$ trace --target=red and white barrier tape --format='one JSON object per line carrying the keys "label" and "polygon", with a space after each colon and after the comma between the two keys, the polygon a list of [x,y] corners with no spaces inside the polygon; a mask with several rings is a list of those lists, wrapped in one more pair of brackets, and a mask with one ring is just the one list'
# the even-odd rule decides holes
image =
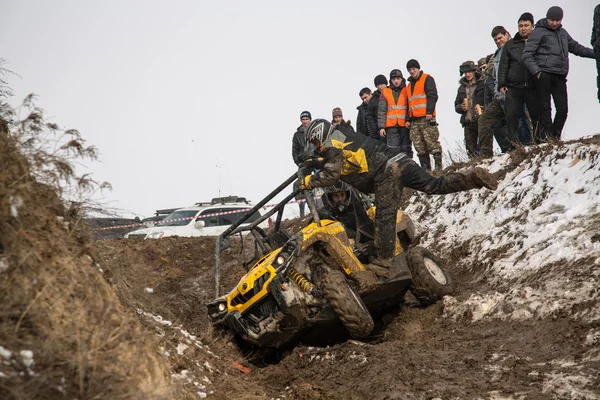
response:
{"label": "red and white barrier tape", "polygon": [[[161,223],[171,222],[191,220],[197,218],[201,218],[208,217],[231,214],[240,213],[245,213],[252,208],[247,208],[245,209],[237,210],[214,213],[199,215],[195,215],[191,217],[179,218],[167,220],[154,221],[143,223],[137,223],[98,228],[93,230],[104,230],[119,229],[137,227],[152,227],[150,225],[163,224]],[[263,206],[262,209],[265,209],[277,206],[279,203],[275,204],[271,204]],[[305,200],[293,200],[285,204],[295,204],[301,202]]]}

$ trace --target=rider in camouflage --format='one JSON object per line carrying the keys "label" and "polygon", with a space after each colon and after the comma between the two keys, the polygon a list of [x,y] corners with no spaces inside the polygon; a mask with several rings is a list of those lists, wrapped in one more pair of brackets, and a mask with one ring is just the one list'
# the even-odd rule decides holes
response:
{"label": "rider in camouflage", "polygon": [[314,148],[319,157],[307,160],[303,165],[304,168],[316,168],[321,171],[313,175],[307,175],[300,183],[300,189],[306,190],[318,187],[327,187],[341,180],[351,185],[365,194],[374,193],[376,210],[375,225],[375,242],[378,252],[378,258],[372,263],[385,267],[391,267],[395,246],[395,223],[401,195],[404,186],[430,194],[443,194],[485,187],[492,190],[496,189],[498,184],[496,178],[484,169],[476,167],[467,173],[451,173],[435,178],[428,173],[398,149],[392,148],[343,127],[332,127],[328,120],[318,119],[311,122],[306,131],[306,139]]}

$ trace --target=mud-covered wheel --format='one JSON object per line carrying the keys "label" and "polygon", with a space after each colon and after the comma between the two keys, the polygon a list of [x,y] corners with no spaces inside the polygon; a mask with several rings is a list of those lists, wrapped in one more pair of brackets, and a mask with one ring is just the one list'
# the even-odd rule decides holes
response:
{"label": "mud-covered wheel", "polygon": [[455,286],[451,277],[445,270],[443,264],[437,256],[425,248],[419,247],[414,247],[408,251],[406,258],[412,277],[412,281],[409,287],[410,291],[417,299],[421,305],[430,305],[441,299],[443,296],[453,294]]}
{"label": "mud-covered wheel", "polygon": [[334,312],[347,330],[352,338],[363,338],[369,335],[372,331],[374,327],[374,322],[369,312],[361,299],[353,288],[348,283],[344,275],[341,271],[332,271],[326,275],[322,281],[322,290],[325,297],[330,304]]}

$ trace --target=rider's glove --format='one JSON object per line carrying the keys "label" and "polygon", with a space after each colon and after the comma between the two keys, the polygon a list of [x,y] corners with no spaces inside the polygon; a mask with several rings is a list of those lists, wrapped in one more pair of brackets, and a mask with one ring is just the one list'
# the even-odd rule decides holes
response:
{"label": "rider's glove", "polygon": [[312,189],[310,182],[311,175],[306,175],[299,184],[299,189],[302,190],[308,190]]}
{"label": "rider's glove", "polygon": [[325,161],[323,157],[320,157],[316,158],[310,158],[306,160],[301,164],[301,168],[318,169],[322,169],[325,163]]}

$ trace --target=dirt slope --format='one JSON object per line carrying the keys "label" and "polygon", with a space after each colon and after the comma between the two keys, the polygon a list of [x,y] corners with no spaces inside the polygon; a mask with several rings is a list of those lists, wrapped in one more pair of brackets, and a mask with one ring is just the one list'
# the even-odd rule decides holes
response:
{"label": "dirt slope", "polygon": [[[458,283],[457,293],[426,309],[406,307],[387,317],[385,332],[364,342],[351,341],[328,348],[298,347],[284,355],[281,362],[262,368],[246,363],[229,340],[211,329],[204,304],[213,299],[214,240],[210,238],[168,238],[152,241],[113,239],[89,243],[80,232],[77,219],[66,210],[54,191],[29,176],[29,165],[12,141],[0,138],[1,169],[0,231],[0,398],[101,398],[335,399],[600,399],[600,235],[600,157],[597,137],[558,146],[542,146],[485,163],[502,179],[498,192],[477,191],[446,196],[406,195],[405,208],[417,223],[418,242],[439,254]],[[252,249],[235,241],[223,255],[222,291],[232,288],[243,272],[239,262]]]}
{"label": "dirt slope", "polygon": [[[367,399],[600,399],[600,305],[598,289],[600,250],[598,244],[599,210],[593,211],[598,157],[597,138],[555,148],[547,146],[511,157],[503,156],[487,166],[504,180],[498,193],[476,192],[443,197],[416,195],[409,197],[405,206],[418,223],[420,235],[418,241],[440,254],[459,284],[457,294],[427,309],[404,308],[391,320],[384,334],[366,343],[350,342],[327,349],[299,347],[285,356],[281,362],[261,369],[245,362],[208,324],[204,303],[213,299],[212,271],[214,242],[208,238],[173,238],[141,242],[111,240],[95,243],[97,261],[107,270],[123,301],[137,311],[148,327],[164,327],[172,323],[164,334],[164,345],[170,355],[181,353],[174,364],[176,374],[183,370],[188,387],[201,383],[203,392],[219,398]],[[233,287],[243,272],[238,264],[240,245],[235,245],[225,254],[223,290]],[[566,191],[565,182],[558,186],[555,179],[580,180],[586,190],[571,189],[569,196],[581,196],[580,204],[590,205],[578,214],[561,203],[575,203],[554,192]],[[582,168],[572,177],[563,177],[551,165],[565,171],[572,164]],[[250,369],[246,374],[232,364],[232,359]],[[185,338],[182,331],[194,336],[196,343]],[[528,214],[523,216],[523,202],[528,201]],[[487,217],[494,222],[488,226],[480,222]],[[557,257],[553,244],[564,251]],[[537,176],[537,183],[522,178]],[[590,204],[583,199],[589,191]]]}

